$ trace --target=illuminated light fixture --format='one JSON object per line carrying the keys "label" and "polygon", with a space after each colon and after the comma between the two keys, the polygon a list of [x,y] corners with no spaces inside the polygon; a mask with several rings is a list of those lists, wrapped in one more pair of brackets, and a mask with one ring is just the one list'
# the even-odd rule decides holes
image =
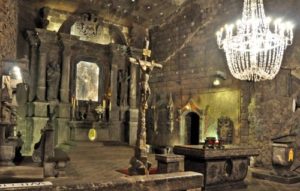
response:
{"label": "illuminated light fixture", "polygon": [[22,80],[22,75],[20,67],[16,66],[15,65],[12,69],[12,74],[16,80]]}
{"label": "illuminated light fixture", "polygon": [[254,81],[271,80],[277,75],[280,69],[284,53],[287,46],[292,44],[293,38],[293,24],[289,22],[283,23],[280,19],[276,19],[274,23],[274,27],[270,28],[271,18],[265,16],[263,4],[263,0],[244,0],[243,14],[242,19],[237,21],[236,25],[226,25],[217,32],[217,42],[220,49],[224,49],[226,56],[228,66],[231,73],[235,78],[242,80]]}
{"label": "illuminated light fixture", "polygon": [[219,78],[215,78],[213,82],[214,87],[215,86],[219,86],[221,83]]}
{"label": "illuminated light fixture", "polygon": [[213,85],[213,86],[217,87],[215,86],[220,86],[222,81],[226,80],[226,74],[223,72],[219,71],[218,70],[214,76]]}

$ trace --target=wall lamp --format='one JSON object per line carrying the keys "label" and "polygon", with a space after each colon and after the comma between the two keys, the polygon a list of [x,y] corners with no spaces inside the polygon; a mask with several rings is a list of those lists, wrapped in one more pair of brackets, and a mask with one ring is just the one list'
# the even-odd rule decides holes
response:
{"label": "wall lamp", "polygon": [[214,75],[213,78],[214,76],[213,81],[213,86],[216,87],[221,85],[223,83],[221,82],[227,79],[227,78],[225,73],[221,71],[217,71]]}

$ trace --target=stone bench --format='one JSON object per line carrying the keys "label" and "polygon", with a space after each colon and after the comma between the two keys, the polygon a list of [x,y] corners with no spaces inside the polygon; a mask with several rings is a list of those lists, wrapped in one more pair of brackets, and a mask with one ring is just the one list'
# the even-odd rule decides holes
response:
{"label": "stone bench", "polygon": [[175,173],[163,174],[159,174],[144,176],[130,176],[124,177],[114,180],[110,182],[101,183],[79,184],[73,184],[61,186],[57,186],[55,190],[74,191],[99,190],[104,191],[150,191],[148,190],[155,191],[201,191],[203,186],[203,181],[204,179],[202,174],[194,172],[179,172]]}
{"label": "stone bench", "polygon": [[179,172],[179,163],[184,160],[184,156],[180,155],[170,154],[162,154],[160,155],[155,155],[155,159],[157,160],[158,166],[158,173],[166,173]]}

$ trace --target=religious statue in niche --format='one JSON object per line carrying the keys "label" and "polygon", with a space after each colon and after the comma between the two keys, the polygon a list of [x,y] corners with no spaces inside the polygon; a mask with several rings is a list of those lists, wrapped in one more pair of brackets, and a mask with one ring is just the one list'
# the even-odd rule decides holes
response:
{"label": "religious statue in niche", "polygon": [[49,56],[49,61],[47,67],[47,75],[46,73],[47,81],[47,100],[50,101],[56,101],[58,96],[58,92],[60,79],[61,72],[59,62],[58,64],[58,59],[57,54],[59,53],[51,52]]}
{"label": "religious statue in niche", "polygon": [[225,116],[221,116],[218,120],[217,132],[218,138],[224,144],[232,144],[233,140],[233,134],[234,126],[233,122],[229,117]]}
{"label": "religious statue in niche", "polygon": [[82,61],[77,64],[76,85],[76,98],[77,100],[81,100],[90,101],[88,100],[94,101],[98,101],[98,97],[99,75],[99,68],[97,64],[89,62]]}

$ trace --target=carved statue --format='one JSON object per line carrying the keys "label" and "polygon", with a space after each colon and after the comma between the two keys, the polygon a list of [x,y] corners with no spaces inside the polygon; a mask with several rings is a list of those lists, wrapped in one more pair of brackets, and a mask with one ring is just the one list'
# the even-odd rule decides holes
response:
{"label": "carved statue", "polygon": [[[130,57],[129,59],[132,64],[134,64],[139,65],[142,71],[141,82],[140,81],[141,91],[141,95],[139,113],[139,120],[138,124],[137,137],[135,151],[135,155],[132,159],[131,161],[133,161],[137,160],[139,162],[131,162],[131,166],[132,166],[129,170],[130,174],[134,175],[135,174],[144,174],[144,175],[149,173],[150,164],[147,158],[146,134],[146,109],[148,108],[147,101],[151,93],[149,82],[150,74],[154,67],[162,68],[162,65],[158,64],[153,61],[151,62],[147,61],[147,57],[151,56],[150,55],[149,52],[152,52],[148,49],[149,45],[149,42],[146,38],[146,47],[143,51],[143,55],[145,56],[145,60],[138,59]],[[140,166],[140,162],[144,163],[143,164],[142,167]],[[141,167],[143,170],[143,172],[141,172]]]}
{"label": "carved statue", "polygon": [[10,77],[8,76],[3,76],[3,80],[2,95],[2,101],[1,99],[2,105],[2,114],[1,118],[3,122],[7,123],[11,123],[12,107],[12,89],[10,85]]}
{"label": "carved statue", "polygon": [[217,134],[220,141],[221,139],[224,144],[232,144],[233,141],[232,136],[233,138],[233,133],[234,127],[233,122],[230,118],[225,116],[221,116],[218,120]]}
{"label": "carved statue", "polygon": [[141,100],[143,105],[146,105],[148,99],[151,94],[151,90],[149,84],[149,80],[151,71],[152,71],[154,67],[153,63],[151,66],[142,65],[141,62],[138,62],[140,66],[141,70],[143,73],[141,79],[141,96],[142,100]]}
{"label": "carved statue", "polygon": [[57,100],[59,87],[60,78],[60,74],[61,70],[60,71],[60,66],[58,63],[58,59],[57,55],[51,54],[49,56],[49,62],[47,66],[47,99],[48,101],[52,101]]}
{"label": "carved statue", "polygon": [[49,24],[48,15],[49,15],[49,11],[50,11],[49,7],[44,7],[40,9],[40,13],[38,14],[40,14],[39,23],[39,27],[45,29],[46,29]]}

